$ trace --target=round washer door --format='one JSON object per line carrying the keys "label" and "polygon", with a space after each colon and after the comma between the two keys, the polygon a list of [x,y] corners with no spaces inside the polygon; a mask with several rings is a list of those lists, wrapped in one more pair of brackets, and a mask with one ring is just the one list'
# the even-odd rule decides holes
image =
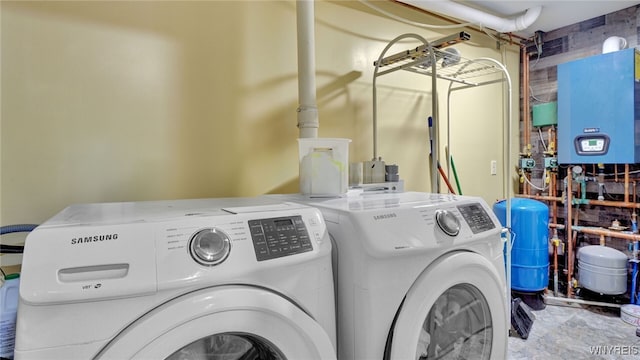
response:
{"label": "round washer door", "polygon": [[505,359],[507,355],[508,332],[510,324],[507,314],[506,284],[492,263],[480,255],[469,252],[458,252],[439,259],[428,267],[418,278],[407,293],[390,334],[391,348],[386,351],[389,360],[409,359]]}
{"label": "round washer door", "polygon": [[201,290],[181,296],[166,303],[148,313],[130,325],[113,339],[98,355],[95,359],[207,359],[216,358],[225,359],[288,360],[299,359],[336,359],[335,350],[329,336],[315,320],[287,299],[265,289],[237,286],[226,286]]}

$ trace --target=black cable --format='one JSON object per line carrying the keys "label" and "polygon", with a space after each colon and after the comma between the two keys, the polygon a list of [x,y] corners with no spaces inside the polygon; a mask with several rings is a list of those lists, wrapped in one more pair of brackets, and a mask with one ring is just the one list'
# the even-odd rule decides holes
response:
{"label": "black cable", "polygon": [[0,253],[5,254],[22,254],[24,251],[24,246],[18,245],[8,245],[0,244]]}
{"label": "black cable", "polygon": [[[10,234],[12,233],[29,232],[33,231],[39,225],[35,224],[18,224],[14,225],[8,225],[0,227],[0,235]],[[18,245],[8,245],[0,244],[0,254],[22,254],[24,251],[24,246]]]}
{"label": "black cable", "polygon": [[603,184],[602,186],[604,194],[610,199],[613,200],[617,200],[616,198],[609,194],[607,190],[606,191],[606,186]]}

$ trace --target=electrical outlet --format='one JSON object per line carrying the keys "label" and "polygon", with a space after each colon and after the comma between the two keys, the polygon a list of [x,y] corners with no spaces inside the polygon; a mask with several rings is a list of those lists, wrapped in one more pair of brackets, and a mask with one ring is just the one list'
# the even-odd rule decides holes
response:
{"label": "electrical outlet", "polygon": [[493,175],[497,175],[497,161],[495,160],[491,160],[490,165],[490,174]]}

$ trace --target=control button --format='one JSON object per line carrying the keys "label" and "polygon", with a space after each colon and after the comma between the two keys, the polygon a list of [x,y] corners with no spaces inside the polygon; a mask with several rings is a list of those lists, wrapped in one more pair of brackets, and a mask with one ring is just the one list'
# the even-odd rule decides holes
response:
{"label": "control button", "polygon": [[263,261],[293,255],[304,252],[313,250],[310,235],[313,234],[308,232],[305,223],[300,215],[282,217],[250,220],[249,225],[252,230],[251,235],[255,251],[257,261]]}
{"label": "control button", "polygon": [[435,220],[438,225],[447,235],[452,236],[458,236],[460,229],[460,223],[458,219],[455,215],[450,212],[446,210],[437,210],[435,214]]}
{"label": "control button", "polygon": [[225,233],[218,229],[214,228],[206,228],[208,229],[203,229],[194,234],[190,239],[189,248],[191,255],[197,262],[203,265],[210,266],[216,265],[224,261],[228,256],[230,252],[230,239]]}

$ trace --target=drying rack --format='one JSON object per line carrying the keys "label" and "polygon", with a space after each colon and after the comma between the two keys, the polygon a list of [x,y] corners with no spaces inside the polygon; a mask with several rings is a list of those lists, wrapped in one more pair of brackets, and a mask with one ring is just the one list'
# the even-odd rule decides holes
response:
{"label": "drying rack", "polygon": [[[437,81],[440,79],[449,81],[447,96],[447,150],[450,143],[450,100],[452,92],[497,83],[506,83],[506,92],[503,86],[503,96],[505,96],[506,108],[503,113],[504,148],[503,169],[503,190],[506,201],[506,226],[502,231],[503,238],[507,242],[506,269],[506,279],[508,286],[511,282],[511,202],[512,184],[509,174],[512,168],[511,154],[512,142],[511,130],[512,122],[512,88],[511,79],[505,66],[497,60],[490,58],[465,59],[458,54],[447,50],[448,46],[471,39],[468,34],[462,32],[435,41],[431,43],[418,34],[410,33],[401,35],[392,40],[383,50],[374,64],[373,85],[373,156],[374,160],[378,159],[377,148],[377,78],[400,70],[412,72],[419,75],[426,75],[431,78],[432,98],[432,135],[431,192],[440,193],[437,162],[438,156],[439,113],[437,91]],[[412,38],[418,40],[423,45],[390,55],[386,55],[389,49],[400,41]],[[447,153],[447,170],[451,167],[451,151]],[[511,299],[509,290],[508,318],[511,317]]]}
{"label": "drying rack", "polygon": [[[447,97],[447,148],[450,142],[449,120],[451,92],[496,83],[508,82],[508,92],[507,128],[511,125],[511,82],[506,68],[499,62],[490,58],[479,58],[472,60],[466,59],[455,53],[449,52],[447,48],[452,45],[470,39],[468,34],[462,32],[435,41],[431,43],[418,34],[410,33],[400,35],[388,43],[374,63],[373,86],[373,160],[378,159],[377,143],[378,137],[377,125],[378,121],[377,106],[377,79],[382,76],[402,70],[420,75],[425,75],[431,78],[433,131],[434,135],[432,139],[432,159],[438,159],[439,109],[437,93],[437,80],[445,80],[450,82]],[[386,55],[390,48],[398,42],[410,38],[420,41],[422,45],[390,55]],[[438,177],[437,161],[433,161],[431,165],[431,186],[432,192],[440,192]],[[506,142],[510,142],[510,128],[505,135]],[[449,153],[447,159],[447,168],[449,169],[451,161]],[[510,154],[509,159],[505,158],[503,164],[510,163]],[[508,198],[511,189],[505,191]],[[511,145],[504,154],[509,153]]]}

